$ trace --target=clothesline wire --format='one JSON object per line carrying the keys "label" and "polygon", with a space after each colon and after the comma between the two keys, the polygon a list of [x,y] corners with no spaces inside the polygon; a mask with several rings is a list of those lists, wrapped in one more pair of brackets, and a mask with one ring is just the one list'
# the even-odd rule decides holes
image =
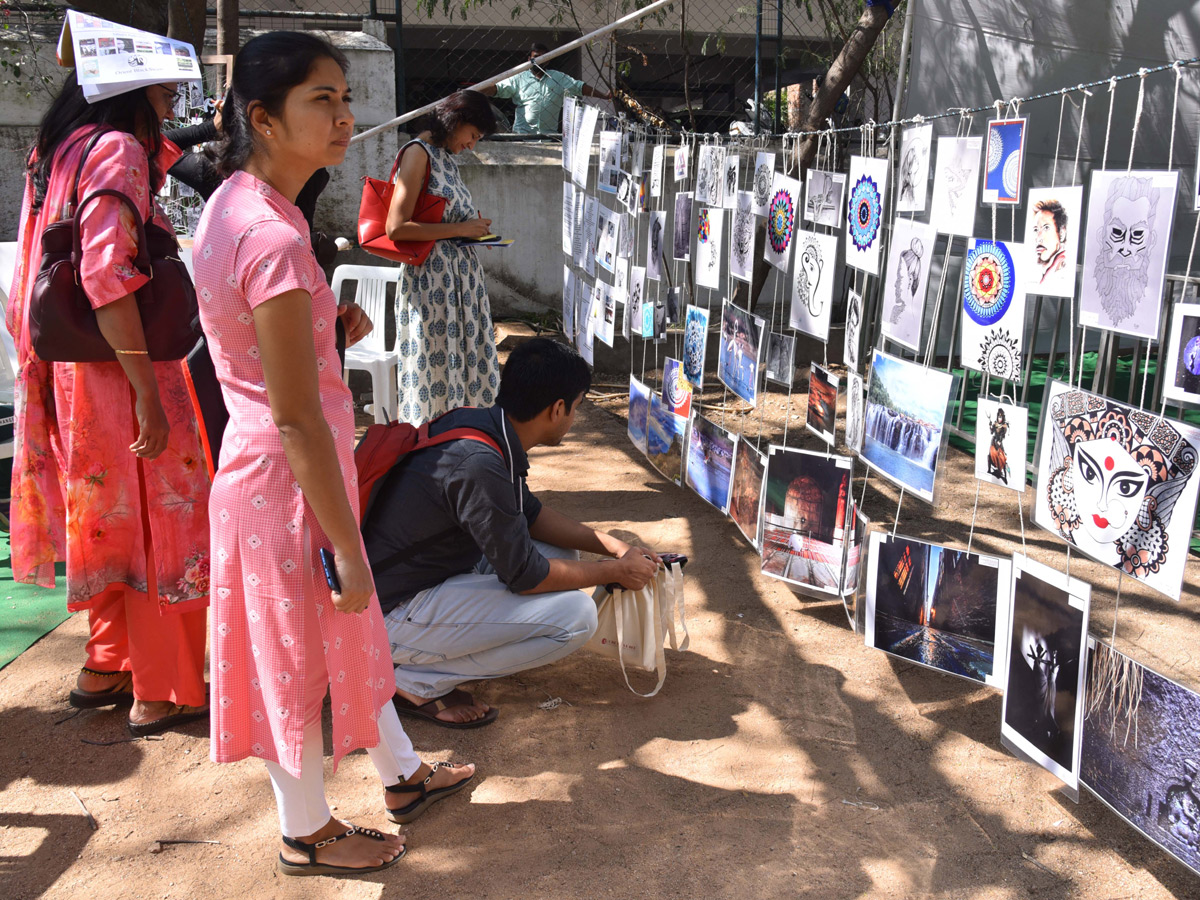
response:
{"label": "clothesline wire", "polygon": [[[850,126],[773,134],[768,136],[772,138],[788,137],[793,138],[819,136],[863,131],[869,128],[875,130],[985,112],[994,110],[994,103],[968,108],[952,108],[939,113],[912,116],[883,122],[874,122]],[[1061,96],[1098,87],[1108,87],[1113,83],[1175,70],[1179,67],[1188,67],[1200,63],[1200,55],[1185,59],[1179,59],[1159,66],[1144,68],[1132,72],[1022,97],[1014,98],[1005,102],[1020,104]]]}

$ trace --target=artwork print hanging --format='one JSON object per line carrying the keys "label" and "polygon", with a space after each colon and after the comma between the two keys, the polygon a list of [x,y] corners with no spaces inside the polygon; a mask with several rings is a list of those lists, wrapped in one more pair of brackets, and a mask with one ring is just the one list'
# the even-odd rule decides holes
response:
{"label": "artwork print hanging", "polygon": [[997,203],[1016,204],[1020,202],[1026,125],[1026,118],[1015,118],[990,121],[987,127],[987,156],[983,185],[982,198],[984,203]]}
{"label": "artwork print hanging", "polygon": [[969,243],[964,265],[962,292],[962,362],[965,367],[1009,381],[1021,381],[1023,369],[1022,357],[1026,299],[1023,276],[1024,254],[1022,246],[975,237]]}
{"label": "artwork print hanging", "polygon": [[839,230],[843,222],[843,196],[845,189],[846,174],[821,170],[810,170],[807,179],[803,221],[813,224],[825,226]]}
{"label": "artwork print hanging", "polygon": [[863,308],[861,296],[855,290],[850,290],[847,297],[846,318],[844,336],[844,362],[851,371],[857,372],[859,367],[859,355]]}
{"label": "artwork print hanging", "polygon": [[688,434],[685,473],[685,483],[695,491],[698,495],[723,513],[727,512],[732,481],[732,470],[738,437],[698,414],[692,421]]}
{"label": "artwork print hanging", "polygon": [[775,153],[771,152],[757,151],[752,187],[753,191],[754,212],[756,216],[765,218],[768,214],[768,209],[774,182]]}
{"label": "artwork print hanging", "polygon": [[926,502],[932,502],[947,410],[953,393],[956,378],[948,373],[926,368],[917,363],[891,356],[875,350],[872,358],[865,410],[865,431],[862,458],[872,469]]}
{"label": "artwork print hanging", "polygon": [[837,264],[837,239],[835,235],[799,230],[795,237],[793,272],[789,322],[790,326],[823,342],[828,341]]}
{"label": "artwork print hanging", "polygon": [[1084,325],[1152,339],[1158,338],[1164,282],[1173,223],[1179,171],[1135,171],[1093,171],[1090,189],[1080,302],[1080,322]]}
{"label": "artwork print hanging", "polygon": [[801,186],[799,181],[775,172],[766,223],[766,239],[764,247],[764,256],[767,262],[782,272],[787,271],[796,223],[797,206]]}
{"label": "artwork print hanging", "polygon": [[1055,381],[1047,383],[1037,455],[1038,472],[1033,521],[1093,558],[1178,601],[1200,482],[1196,473],[1200,430]]}
{"label": "artwork print hanging", "polygon": [[736,206],[740,174],[740,156],[735,148],[729,148],[725,154],[723,173],[723,205],[727,208],[735,210]]}
{"label": "artwork print hanging", "polygon": [[884,336],[914,351],[919,351],[926,295],[936,232],[934,226],[898,217],[894,221],[882,301],[881,329]]}
{"label": "artwork print hanging", "polygon": [[1172,320],[1167,345],[1167,351],[1164,369],[1163,396],[1177,403],[1200,404],[1200,303],[1176,303],[1173,307]]}
{"label": "artwork print hanging", "polygon": [[753,406],[757,404],[759,366],[764,338],[764,320],[725,300],[722,307],[721,333],[718,360],[718,376],[721,382],[740,398]]}
{"label": "artwork print hanging", "polygon": [[686,417],[690,415],[692,404],[692,385],[682,376],[682,365],[680,361],[666,356],[664,366],[662,397],[663,404],[677,415]]}
{"label": "artwork print hanging", "polygon": [[747,283],[752,283],[756,226],[752,203],[752,194],[747,191],[736,192],[737,206],[733,213],[733,219],[730,244],[730,274],[734,278]]}
{"label": "artwork print hanging", "polygon": [[935,670],[1003,688],[1011,577],[1011,561],[876,531],[871,535],[866,588],[865,644]]}
{"label": "artwork print hanging", "polygon": [[977,407],[975,455],[975,477],[983,481],[1023,493],[1026,487],[1025,464],[1028,435],[1028,408],[980,396]]}
{"label": "artwork print hanging", "polygon": [[873,275],[878,275],[882,224],[885,213],[885,201],[888,171],[888,161],[854,155],[851,159],[847,207],[847,235],[845,255],[845,264]]}
{"label": "artwork print hanging", "polygon": [[759,520],[763,485],[767,458],[744,439],[738,442],[735,454],[728,513],[744,536],[757,551],[759,547]]}
{"label": "artwork print hanging", "polygon": [[647,278],[656,281],[660,281],[662,276],[662,268],[665,250],[665,235],[666,213],[662,210],[657,210],[650,213],[647,234],[647,263],[646,268]]}
{"label": "artwork print hanging", "polygon": [[864,426],[864,400],[863,381],[860,375],[852,372],[847,375],[846,402],[845,439],[848,448],[860,454],[863,448]]}
{"label": "artwork print hanging", "polygon": [[702,207],[697,218],[697,243],[695,273],[697,286],[715,289],[720,288],[721,268],[721,251],[724,214],[724,210],[713,207]]}
{"label": "artwork print hanging", "polygon": [[[1194,748],[1200,745],[1200,695],[1090,637],[1087,659],[1087,698],[1082,739],[1080,779],[1096,796],[1141,833],[1200,876],[1200,786]],[[1137,685],[1137,702],[1132,704],[1124,687]]]}
{"label": "artwork print hanging", "polygon": [[901,140],[898,173],[898,185],[896,201],[896,212],[924,213],[927,200],[929,171],[932,145],[932,124],[905,128]]}
{"label": "artwork print hanging", "polygon": [[1074,790],[1078,787],[1083,709],[1084,652],[1090,603],[1090,586],[1025,556],[1013,556],[1013,585],[1010,609],[1008,663],[1002,708],[1001,741],[1048,770]]}
{"label": "artwork print hanging", "polygon": [[706,352],[709,317],[708,310],[690,304],[686,309],[686,313],[683,343],[683,375],[696,389],[703,388],[703,377]]}
{"label": "artwork print hanging", "polygon": [[693,227],[692,217],[693,203],[693,194],[689,192],[679,192],[675,195],[674,208],[673,231],[673,259],[679,261],[690,261],[691,238]]}
{"label": "artwork print hanging", "polygon": [[651,390],[631,374],[629,400],[627,433],[634,446],[644,454],[647,452],[647,429]]}
{"label": "artwork print hanging", "polygon": [[974,232],[979,186],[979,171],[983,137],[975,136],[958,138],[944,136],[938,138],[930,221],[939,233],[970,237]]}
{"label": "artwork print hanging", "polygon": [[1074,296],[1078,251],[1082,235],[1083,186],[1079,185],[1060,188],[1037,188],[1028,190],[1028,208],[1024,247],[1027,263],[1027,291],[1032,294],[1070,298]]}
{"label": "artwork print hanging", "polygon": [[843,580],[844,548],[853,462],[851,458],[772,446],[768,457],[762,512],[761,570],[764,574],[819,593],[839,594]]}

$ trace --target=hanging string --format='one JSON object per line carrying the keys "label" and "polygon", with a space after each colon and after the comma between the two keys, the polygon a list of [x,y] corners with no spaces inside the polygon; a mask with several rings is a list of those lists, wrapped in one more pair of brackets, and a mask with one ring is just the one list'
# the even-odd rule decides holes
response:
{"label": "hanging string", "polygon": [[975,528],[977,516],[980,487],[980,480],[975,478],[976,490],[974,505],[971,522],[967,548],[967,553],[970,554],[973,540],[973,535]]}
{"label": "hanging string", "polygon": [[1118,569],[1118,585],[1116,595],[1111,641],[1115,649],[1118,622],[1120,605],[1121,590],[1123,581],[1123,570]]}
{"label": "hanging string", "polygon": [[1080,85],[1078,89],[1084,94],[1080,109],[1080,116],[1074,162],[1072,172],[1071,185],[1077,184],[1078,169],[1084,125],[1086,121],[1086,111],[1088,100],[1093,94]]}
{"label": "hanging string", "polygon": [[1059,115],[1055,149],[1052,167],[1051,188],[1056,187],[1056,181],[1057,169],[1061,144],[1062,127],[1067,96],[1065,92],[1060,99],[1060,111]]}
{"label": "hanging string", "polygon": [[[1133,162],[1138,130],[1144,106],[1145,79],[1148,72],[1147,68],[1141,68],[1138,73],[1140,77],[1139,86],[1131,137],[1131,144],[1127,168],[1127,172],[1131,171]],[[1174,119],[1172,119],[1172,130],[1174,126]]]}
{"label": "hanging string", "polygon": [[[1028,555],[1027,545],[1026,544],[1024,522],[1023,501],[1024,491],[1017,492],[1018,518],[1019,521],[1023,555]],[[1025,455],[1023,451],[1021,459],[1021,467],[1020,476],[1023,483],[1025,478]]]}
{"label": "hanging string", "polygon": [[1187,265],[1185,272],[1184,293],[1189,284],[1196,280],[1191,274],[1193,261],[1197,242],[1197,236],[1200,231],[1200,215],[1198,215],[1190,246]]}
{"label": "hanging string", "polygon": [[1113,77],[1109,79],[1109,87],[1110,101],[1107,120],[1103,153],[1100,169],[1102,170],[1106,168],[1112,120],[1115,102],[1115,90],[1117,82],[1117,78]]}
{"label": "hanging string", "polygon": [[903,501],[905,494],[905,489],[903,486],[900,493],[894,522],[891,534],[893,538],[895,537]]}
{"label": "hanging string", "polygon": [[1169,146],[1169,153],[1167,167],[1168,171],[1173,168],[1173,156],[1176,127],[1178,103],[1182,73],[1182,68],[1178,61],[1171,64],[1175,74],[1175,82],[1173,100]]}

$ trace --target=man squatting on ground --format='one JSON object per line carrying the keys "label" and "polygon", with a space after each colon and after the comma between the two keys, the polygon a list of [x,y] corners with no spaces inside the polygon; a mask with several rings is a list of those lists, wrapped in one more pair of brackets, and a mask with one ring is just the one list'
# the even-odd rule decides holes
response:
{"label": "man squatting on ground", "polygon": [[[397,689],[394,702],[400,714],[427,719],[449,727],[477,727],[493,721],[499,713],[458,687],[465,681],[500,677],[559,660],[584,645],[597,628],[596,604],[583,589],[614,582],[639,590],[654,576],[659,562],[657,554],[581,524],[542,504],[527,488],[528,451],[537,446],[558,446],[573,425],[575,413],[592,380],[587,365],[571,347],[540,337],[515,348],[503,369],[496,407],[454,410],[431,423],[430,434],[467,426],[490,435],[502,452],[477,440],[461,439],[407,453],[381,481],[362,530],[391,644]],[[599,561],[580,561],[579,550],[613,558]]]}

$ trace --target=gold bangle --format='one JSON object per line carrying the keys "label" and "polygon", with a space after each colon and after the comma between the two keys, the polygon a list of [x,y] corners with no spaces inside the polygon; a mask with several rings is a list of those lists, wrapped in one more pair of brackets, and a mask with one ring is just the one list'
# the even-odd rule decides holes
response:
{"label": "gold bangle", "polygon": [[122,355],[149,355],[149,350],[138,350],[116,349],[115,352]]}

